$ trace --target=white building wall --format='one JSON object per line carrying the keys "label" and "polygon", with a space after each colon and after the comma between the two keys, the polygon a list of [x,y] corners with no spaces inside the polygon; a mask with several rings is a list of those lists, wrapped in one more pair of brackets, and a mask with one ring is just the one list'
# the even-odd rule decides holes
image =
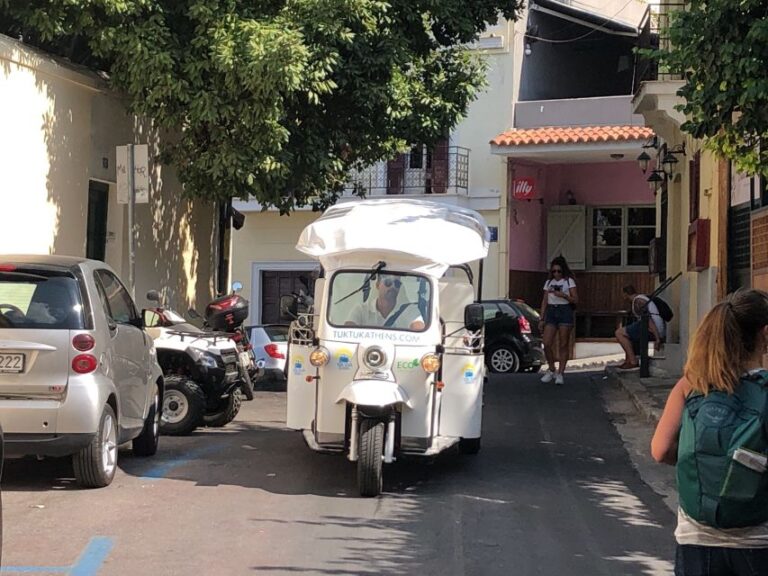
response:
{"label": "white building wall", "polygon": [[[116,203],[115,147],[133,141],[155,145],[158,137],[125,111],[124,102],[94,74],[64,63],[10,38],[0,35],[0,125],[4,128],[0,141],[0,254],[18,253],[86,255],[89,180],[96,180],[109,185],[106,260],[127,283],[127,207]],[[150,288],[165,290],[171,302],[180,309],[206,303],[213,295],[213,240],[215,211],[212,206],[183,199],[180,185],[168,167],[152,166],[152,192],[150,204],[137,206],[136,294],[139,305],[146,303],[143,296]]]}

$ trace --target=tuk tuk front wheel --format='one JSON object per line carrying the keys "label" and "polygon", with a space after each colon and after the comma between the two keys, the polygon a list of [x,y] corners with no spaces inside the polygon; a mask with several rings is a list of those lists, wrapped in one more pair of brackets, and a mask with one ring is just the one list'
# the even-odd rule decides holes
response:
{"label": "tuk tuk front wheel", "polygon": [[383,484],[383,460],[384,434],[385,426],[383,422],[367,418],[361,420],[360,426],[358,460],[357,471],[359,492],[362,497],[375,497],[381,493]]}

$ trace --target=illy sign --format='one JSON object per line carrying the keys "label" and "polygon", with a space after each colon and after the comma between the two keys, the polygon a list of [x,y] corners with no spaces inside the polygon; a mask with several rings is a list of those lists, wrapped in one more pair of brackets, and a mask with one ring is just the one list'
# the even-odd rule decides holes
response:
{"label": "illy sign", "polygon": [[525,178],[518,178],[513,181],[512,190],[512,197],[516,200],[530,200],[534,198],[535,192],[535,179],[527,177]]}

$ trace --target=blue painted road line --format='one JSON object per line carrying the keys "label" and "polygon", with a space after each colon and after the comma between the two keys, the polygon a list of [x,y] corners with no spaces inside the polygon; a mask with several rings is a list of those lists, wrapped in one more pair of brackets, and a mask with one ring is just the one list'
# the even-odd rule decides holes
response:
{"label": "blue painted road line", "polygon": [[221,451],[225,446],[222,444],[219,445],[209,446],[195,450],[152,467],[145,472],[140,478],[144,480],[159,479],[165,478],[170,472],[199,458],[209,454]]}
{"label": "blue painted road line", "polygon": [[45,574],[61,573],[66,574],[71,570],[72,566],[53,567],[39,566],[7,566],[0,569],[1,572],[6,573],[14,573],[18,574],[22,573]]}
{"label": "blue painted road line", "polygon": [[90,540],[88,545],[74,565],[70,566],[10,566],[2,567],[1,572],[5,573],[48,574],[60,573],[70,576],[97,576],[100,569],[114,546],[113,539],[108,537],[95,537]]}
{"label": "blue painted road line", "polygon": [[93,537],[76,563],[68,574],[71,576],[97,576],[99,571],[112,549],[114,545],[112,538],[104,537]]}

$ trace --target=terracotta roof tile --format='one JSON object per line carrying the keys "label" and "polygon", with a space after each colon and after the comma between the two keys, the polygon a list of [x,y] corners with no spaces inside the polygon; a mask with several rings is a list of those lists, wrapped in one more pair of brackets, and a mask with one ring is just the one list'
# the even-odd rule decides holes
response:
{"label": "terracotta roof tile", "polygon": [[641,140],[645,140],[654,135],[652,129],[644,126],[575,126],[573,127],[545,127],[529,129],[514,129],[504,132],[493,139],[490,143],[499,146],[523,146],[611,142]]}

